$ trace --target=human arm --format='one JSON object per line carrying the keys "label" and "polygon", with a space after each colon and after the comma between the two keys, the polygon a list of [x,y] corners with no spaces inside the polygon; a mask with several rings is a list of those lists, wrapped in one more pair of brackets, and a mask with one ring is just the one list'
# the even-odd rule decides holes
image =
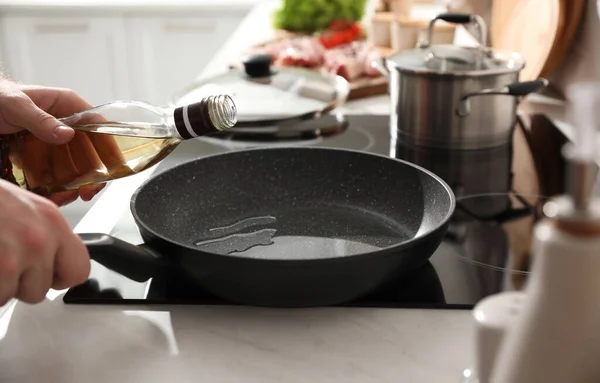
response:
{"label": "human arm", "polygon": [[[73,233],[57,206],[71,202],[79,196],[86,201],[90,199],[103,187],[95,185],[68,192],[58,193],[46,199],[16,185],[4,174],[7,179],[0,179],[0,306],[14,297],[30,304],[43,300],[49,288],[64,289],[83,282],[89,274],[90,266],[89,253],[79,237]],[[0,152],[3,152],[2,139],[26,129],[39,139],[41,144],[63,145],[73,140],[76,134],[72,129],[61,124],[57,119],[88,108],[89,104],[72,91],[66,89],[25,86],[0,78]],[[10,160],[0,153],[0,171],[10,165]],[[4,153],[8,153],[9,148],[4,147]]]}

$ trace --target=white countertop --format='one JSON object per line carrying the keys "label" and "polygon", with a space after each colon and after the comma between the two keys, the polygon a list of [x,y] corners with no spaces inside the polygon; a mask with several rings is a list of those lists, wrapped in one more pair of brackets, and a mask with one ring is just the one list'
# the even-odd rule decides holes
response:
{"label": "white countertop", "polygon": [[343,382],[347,383],[390,382],[456,383],[460,380],[461,368],[468,363],[467,350],[471,340],[466,312],[450,311],[438,314],[424,310],[375,309],[338,309],[270,310],[266,309],[192,306],[182,307],[164,307],[165,311],[123,311],[117,308],[79,307],[65,306],[59,299],[36,306],[18,304],[14,311],[7,335],[0,343],[0,380],[4,383],[100,383],[108,382],[147,383],[163,383],[170,379],[179,383],[197,382],[242,383]]}
{"label": "white countertop", "polygon": [[[202,381],[223,383],[244,382],[331,382],[337,380],[348,382],[457,382],[470,360],[471,326],[470,311],[337,308],[291,310],[235,307],[170,306],[162,307],[128,307],[129,312],[114,306],[66,306],[60,297],[62,292],[51,291],[44,303],[34,306],[14,302],[0,309],[0,379],[2,383],[97,383],[111,381],[133,383],[166,382],[169,378],[181,383]],[[109,232],[128,207],[130,195],[152,172],[145,173],[113,182],[76,228],[76,232]],[[247,46],[268,36],[268,19],[272,4],[263,4],[255,8],[208,66],[203,77],[218,73]],[[345,109],[350,112],[386,113],[389,109],[386,96],[350,103]]]}

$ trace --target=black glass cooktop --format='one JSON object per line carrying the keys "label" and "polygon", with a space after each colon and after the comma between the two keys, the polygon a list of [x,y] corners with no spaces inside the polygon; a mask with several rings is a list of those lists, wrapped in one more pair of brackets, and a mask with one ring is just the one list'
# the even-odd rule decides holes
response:
{"label": "black glass cooktop", "polygon": [[[533,226],[540,216],[541,207],[546,198],[541,195],[551,196],[562,192],[557,184],[562,184],[560,165],[551,163],[552,159],[560,158],[559,151],[564,137],[553,127],[543,121],[526,131],[517,127],[513,142],[504,146],[482,150],[454,151],[417,148],[402,142],[395,142],[389,137],[388,116],[350,115],[348,129],[334,136],[263,142],[254,138],[242,140],[230,137],[216,137],[185,142],[159,165],[159,172],[183,162],[206,155],[260,145],[309,145],[348,148],[388,155],[410,161],[429,169],[443,178],[453,189],[457,197],[457,208],[445,239],[426,265],[407,275],[400,275],[393,281],[359,300],[341,305],[351,307],[429,308],[469,309],[485,296],[506,290],[521,289],[526,281],[531,260],[530,251]],[[184,304],[229,305],[235,304],[214,296],[188,281],[184,276],[170,273],[155,275],[145,282],[138,283],[94,261],[89,281],[69,290],[62,299],[68,304]],[[128,211],[109,234],[136,244],[143,243],[131,215]],[[545,144],[541,146],[533,143],[532,136],[544,136]]]}

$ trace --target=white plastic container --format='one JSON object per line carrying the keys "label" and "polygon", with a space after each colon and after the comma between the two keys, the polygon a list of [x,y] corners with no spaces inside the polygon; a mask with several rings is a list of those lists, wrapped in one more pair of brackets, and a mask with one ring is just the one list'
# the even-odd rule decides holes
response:
{"label": "white plastic container", "polygon": [[519,291],[510,291],[493,295],[485,298],[478,303],[474,308],[472,313],[474,322],[475,340],[475,345],[473,355],[473,363],[472,368],[465,370],[463,374],[463,383],[489,383],[489,379],[493,368],[497,353],[506,332],[509,327],[513,324],[521,310],[525,294]]}
{"label": "white plastic container", "polygon": [[548,203],[544,209],[546,217],[535,227],[533,268],[525,291],[527,295],[520,314],[515,322],[508,328],[493,367],[491,383],[583,383],[600,381],[600,364],[596,363],[600,344],[600,199],[591,196],[597,173],[596,157],[598,153],[595,138],[596,125],[600,122],[600,84],[581,84],[572,88],[570,99],[578,100],[573,109],[574,124],[577,133],[574,146],[564,152],[569,164],[569,178],[567,182],[567,194]]}

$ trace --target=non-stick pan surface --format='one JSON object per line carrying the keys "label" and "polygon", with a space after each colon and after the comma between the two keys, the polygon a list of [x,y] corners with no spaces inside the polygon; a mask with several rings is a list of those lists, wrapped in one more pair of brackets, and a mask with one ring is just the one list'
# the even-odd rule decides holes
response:
{"label": "non-stick pan surface", "polygon": [[[438,176],[407,162],[357,151],[313,147],[281,148],[243,150],[206,157],[175,167],[153,177],[140,187],[132,198],[131,209],[147,247],[170,267],[176,267],[212,293],[243,304],[284,307],[322,306],[350,301],[368,293],[399,273],[408,272],[425,263],[442,241],[455,206],[454,194]],[[126,245],[118,251],[128,252]]]}

